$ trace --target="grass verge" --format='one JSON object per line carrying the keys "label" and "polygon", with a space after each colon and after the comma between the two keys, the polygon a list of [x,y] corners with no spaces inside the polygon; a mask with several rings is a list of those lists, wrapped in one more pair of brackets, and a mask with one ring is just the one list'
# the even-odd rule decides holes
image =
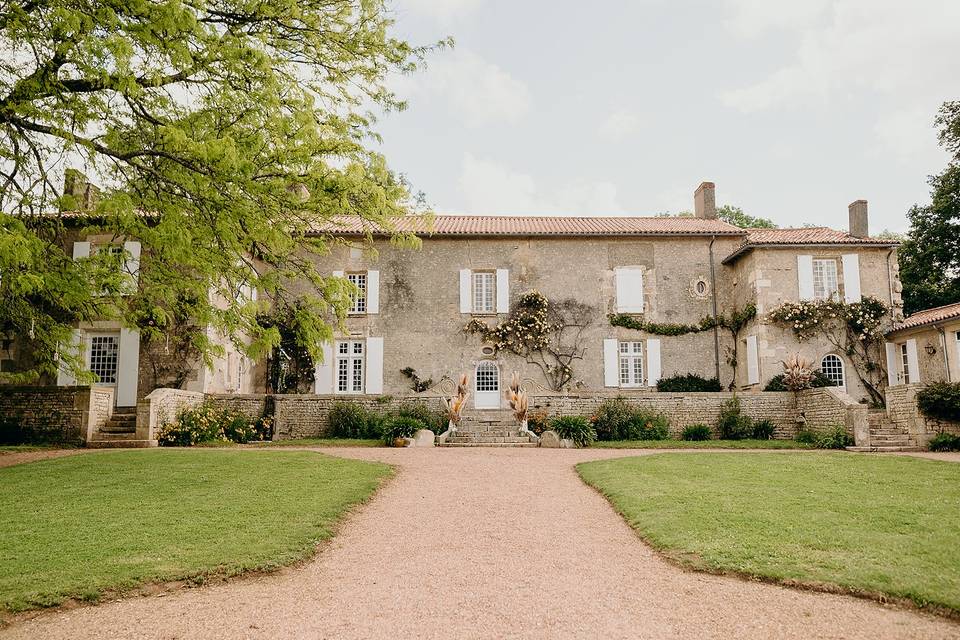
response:
{"label": "grass verge", "polygon": [[614,441],[597,441],[591,444],[591,447],[621,449],[633,448],[660,449],[812,449],[812,445],[798,442],[794,440],[766,440],[744,439],[742,440],[718,440],[696,441],[672,440],[636,440]]}
{"label": "grass verge", "polygon": [[335,525],[351,507],[367,499],[391,472],[389,465],[329,457],[313,452],[181,449],[104,452],[96,455],[73,456],[0,469],[0,589],[0,610],[11,612],[60,604],[67,599],[96,600],[105,592],[122,592],[146,583],[234,575],[247,571],[273,569],[311,556],[317,543],[332,537]]}
{"label": "grass verge", "polygon": [[253,443],[258,446],[275,447],[379,447],[384,446],[383,441],[378,439],[359,439],[337,438],[304,438],[302,439],[294,439],[271,441],[260,443]]}
{"label": "grass verge", "polygon": [[681,564],[713,572],[738,574],[791,584],[872,597],[893,597],[957,617],[960,613],[960,464],[901,457],[882,457],[823,452],[808,455],[707,453],[691,456],[678,453],[583,463],[577,466],[581,477],[607,497],[633,528],[654,547]]}

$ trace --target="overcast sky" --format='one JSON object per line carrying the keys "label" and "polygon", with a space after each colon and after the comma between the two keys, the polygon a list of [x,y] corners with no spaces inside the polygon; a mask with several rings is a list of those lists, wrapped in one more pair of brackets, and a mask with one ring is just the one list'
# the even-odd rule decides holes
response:
{"label": "overcast sky", "polygon": [[870,201],[871,231],[907,229],[905,213],[913,203],[928,201],[927,176],[943,169],[948,156],[937,146],[933,120],[941,101],[960,98],[960,0],[720,0],[699,2],[676,0],[394,0],[398,34],[422,44],[453,35],[457,47],[433,55],[426,71],[394,82],[410,108],[381,118],[382,149],[394,169],[405,174],[438,213],[609,215],[647,215],[691,209],[694,188],[704,179],[716,182],[718,204],[733,204],[785,226],[813,223],[846,228],[847,203],[862,197]]}

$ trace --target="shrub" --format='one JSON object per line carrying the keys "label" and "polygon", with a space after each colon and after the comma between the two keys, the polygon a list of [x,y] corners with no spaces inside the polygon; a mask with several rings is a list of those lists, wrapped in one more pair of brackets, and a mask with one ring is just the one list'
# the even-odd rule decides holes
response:
{"label": "shrub", "polygon": [[928,385],[918,391],[916,395],[917,406],[924,415],[933,419],[954,422],[960,422],[960,383],[936,382]]}
{"label": "shrub", "polygon": [[195,407],[181,410],[172,422],[165,423],[158,429],[157,436],[158,443],[163,446],[187,446],[218,441],[244,443],[255,440],[262,440],[270,437],[272,430],[272,421],[268,416],[254,420],[241,413],[206,403]]}
{"label": "shrub", "polygon": [[817,440],[817,434],[811,430],[804,429],[798,431],[794,439],[798,442],[804,444],[815,444]]}
{"label": "shrub", "polygon": [[383,440],[388,445],[393,445],[398,438],[411,438],[418,431],[422,429],[426,429],[427,425],[417,418],[406,416],[395,416],[387,421],[383,433]]}
{"label": "shrub", "polygon": [[330,428],[330,436],[337,438],[365,438],[369,432],[368,426],[369,418],[367,410],[357,403],[340,401],[333,404],[329,411],[328,417]]}
{"label": "shrub", "polygon": [[773,437],[775,430],[775,426],[773,422],[768,419],[764,419],[758,421],[753,424],[752,435],[754,439],[767,440]]}
{"label": "shrub", "polygon": [[568,439],[574,442],[577,447],[585,447],[590,445],[596,438],[596,432],[593,426],[584,418],[580,416],[561,416],[553,419],[550,424],[551,428],[556,431],[559,437],[563,439]]}
{"label": "shrub", "polygon": [[929,450],[934,451],[960,451],[960,434],[939,433],[929,442]]}
{"label": "shrub", "polygon": [[722,390],[719,380],[716,378],[707,379],[697,374],[687,373],[689,374],[678,374],[665,378],[661,378],[657,383],[657,390],[663,392],[718,392]]}
{"label": "shrub", "polygon": [[624,432],[620,434],[621,439],[630,440],[662,440],[667,438],[669,434],[669,422],[667,418],[661,414],[653,413],[638,409],[625,425]]}
{"label": "shrub", "polygon": [[717,431],[721,439],[737,440],[751,437],[753,435],[752,422],[750,418],[742,414],[740,399],[735,395],[729,400],[725,401],[722,405],[720,414],[717,425]]}
{"label": "shrub", "polygon": [[818,435],[814,444],[817,448],[824,449],[842,449],[852,444],[852,439],[847,433],[845,427],[841,425],[837,425],[827,432],[823,434]]}
{"label": "shrub", "polygon": [[[814,370],[811,382],[811,387],[816,388],[834,386],[834,382],[819,370]],[[789,391],[784,382],[784,374],[780,374],[770,379],[763,391]]]}
{"label": "shrub", "polygon": [[533,433],[538,436],[542,435],[543,432],[549,429],[549,424],[550,420],[547,411],[537,411],[529,412],[527,418],[527,428]]}
{"label": "shrub", "polygon": [[622,435],[627,431],[627,426],[636,411],[622,398],[618,397],[613,399],[606,400],[600,405],[590,421],[595,430],[597,440],[613,440],[622,439]]}
{"label": "shrub", "polygon": [[709,426],[705,424],[700,423],[698,424],[691,424],[684,428],[681,436],[683,440],[692,441],[704,441],[712,439],[712,432]]}
{"label": "shrub", "polygon": [[425,428],[433,432],[438,435],[446,431],[448,424],[448,420],[445,413],[434,409],[430,409],[424,402],[415,402],[402,405],[396,412],[396,416],[415,418],[424,424]]}

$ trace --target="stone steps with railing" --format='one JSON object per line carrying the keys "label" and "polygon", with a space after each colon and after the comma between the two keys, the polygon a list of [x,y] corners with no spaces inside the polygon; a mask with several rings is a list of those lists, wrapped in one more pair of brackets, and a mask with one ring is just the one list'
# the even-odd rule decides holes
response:
{"label": "stone steps with railing", "polygon": [[99,429],[94,432],[91,438],[85,445],[89,448],[147,448],[157,446],[157,440],[137,439],[136,434],[136,421],[137,417],[135,408],[117,408],[114,412]]}
{"label": "stone steps with railing", "polygon": [[538,446],[535,439],[522,432],[511,411],[507,410],[468,410],[463,413],[460,425],[453,434],[449,435],[439,446],[446,447],[534,447]]}

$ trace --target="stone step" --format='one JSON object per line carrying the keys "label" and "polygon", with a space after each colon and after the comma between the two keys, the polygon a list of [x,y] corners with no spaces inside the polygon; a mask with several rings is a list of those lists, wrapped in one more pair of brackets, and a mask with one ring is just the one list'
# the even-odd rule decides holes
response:
{"label": "stone step", "polygon": [[525,437],[470,437],[454,436],[447,439],[447,443],[520,443],[529,442],[529,439]]}
{"label": "stone step", "polygon": [[518,428],[505,429],[465,429],[461,428],[456,431],[456,435],[467,435],[490,436],[515,436],[521,434]]}
{"label": "stone step", "polygon": [[871,429],[870,432],[871,437],[898,436],[902,435],[907,437],[909,434],[903,430],[897,429],[885,429],[877,430]]}
{"label": "stone step", "polygon": [[846,451],[857,452],[892,452],[915,451],[921,451],[921,448],[913,446],[873,446],[865,447],[853,446],[851,447],[846,447]]}
{"label": "stone step", "polygon": [[870,438],[870,446],[907,446],[911,444],[910,438],[905,437],[903,438],[888,438],[880,439]]}
{"label": "stone step", "polygon": [[92,435],[92,440],[115,440],[134,439],[135,435],[135,430],[111,431],[105,431],[101,429]]}
{"label": "stone step", "polygon": [[86,447],[95,449],[104,448],[149,448],[158,446],[158,442],[154,440],[126,439],[110,439],[108,440],[92,440],[86,443]]}
{"label": "stone step", "polygon": [[104,426],[100,427],[98,431],[101,433],[134,433],[136,430],[136,423],[123,423],[119,424],[108,421]]}
{"label": "stone step", "polygon": [[437,446],[442,447],[495,447],[500,448],[507,447],[534,448],[538,446],[538,443],[526,442],[521,443],[509,442],[494,443],[480,442],[445,442]]}

